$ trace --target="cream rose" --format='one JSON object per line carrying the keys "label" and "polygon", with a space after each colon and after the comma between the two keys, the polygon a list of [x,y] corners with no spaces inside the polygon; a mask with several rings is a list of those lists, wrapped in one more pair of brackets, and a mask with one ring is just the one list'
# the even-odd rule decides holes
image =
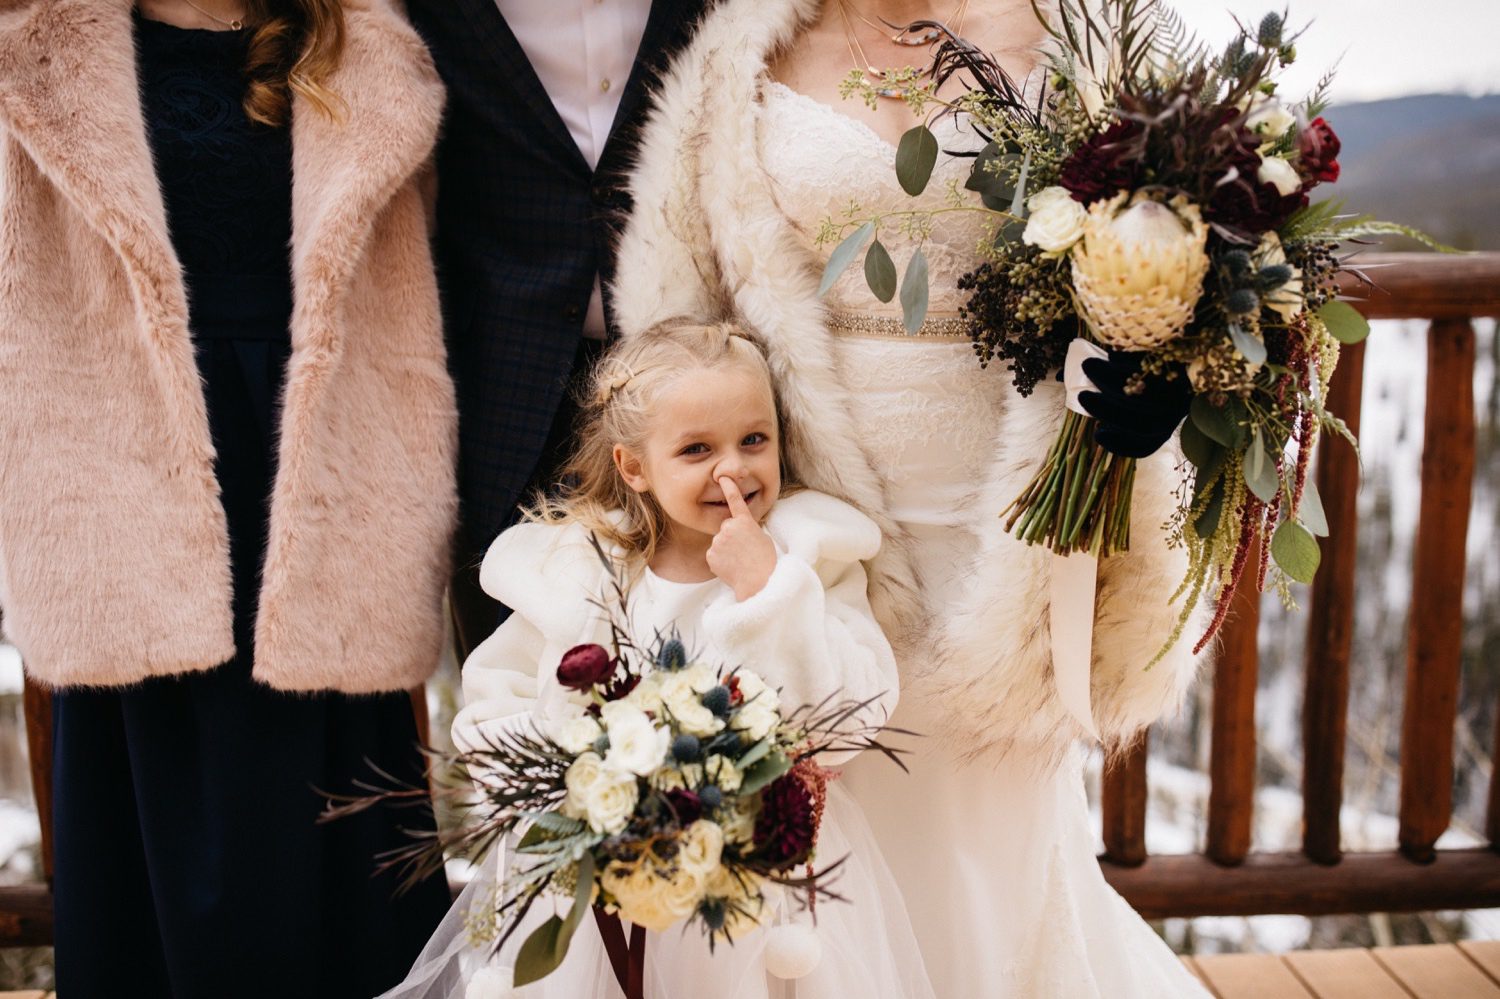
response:
{"label": "cream rose", "polygon": [[565,779],[567,793],[562,808],[563,813],[586,821],[596,833],[616,834],[625,827],[638,799],[635,775],[627,773],[622,774],[606,769],[596,753],[585,752],[569,766]]}
{"label": "cream rose", "polygon": [[664,763],[671,742],[671,731],[665,726],[659,727],[638,707],[623,701],[614,701],[604,705],[601,710],[601,720],[609,739],[609,749],[603,760],[604,769],[647,777]]}
{"label": "cream rose", "polygon": [[719,754],[712,754],[704,762],[704,773],[709,782],[718,786],[722,791],[731,793],[738,790],[742,782],[742,775],[733,762],[729,758]]}
{"label": "cream rose", "polygon": [[1257,179],[1261,182],[1274,186],[1283,197],[1296,193],[1300,189],[1302,182],[1292,165],[1285,159],[1273,156],[1262,157],[1257,173]]}
{"label": "cream rose", "polygon": [[1021,238],[1024,243],[1036,246],[1047,253],[1057,255],[1065,254],[1082,236],[1087,218],[1087,209],[1072,197],[1071,193],[1061,186],[1051,186],[1038,192],[1026,201],[1031,212]]}
{"label": "cream rose", "polygon": [[1272,95],[1256,92],[1240,102],[1241,109],[1247,110],[1246,126],[1267,140],[1275,140],[1284,135],[1296,122],[1296,116],[1283,105],[1280,100]]}
{"label": "cream rose", "polygon": [[704,897],[706,884],[704,874],[680,867],[670,879],[660,883],[661,904],[679,920],[685,919],[693,914]]}
{"label": "cream rose", "polygon": [[696,874],[706,876],[719,867],[724,843],[724,833],[721,827],[712,821],[700,819],[684,830],[679,841],[677,861],[680,867]]}
{"label": "cream rose", "polygon": [[665,903],[663,889],[666,883],[654,874],[648,862],[638,861],[635,865],[611,864],[605,871],[601,879],[604,888],[614,896],[621,915],[636,925],[659,932],[670,928],[679,918]]}
{"label": "cream rose", "polygon": [[552,728],[552,739],[569,754],[578,754],[591,748],[603,731],[596,720],[586,715],[558,723]]}
{"label": "cream rose", "polygon": [[[723,721],[701,703],[701,691],[696,689],[695,678],[685,671],[669,675],[661,682],[660,695],[664,711],[672,717],[683,731],[700,737],[711,736],[722,730],[724,725]],[[709,689],[712,682],[702,689]]]}

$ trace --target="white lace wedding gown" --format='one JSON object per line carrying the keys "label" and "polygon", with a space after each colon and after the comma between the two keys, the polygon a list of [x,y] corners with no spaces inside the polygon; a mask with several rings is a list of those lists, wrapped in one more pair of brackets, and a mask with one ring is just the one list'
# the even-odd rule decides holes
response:
{"label": "white lace wedding gown", "polygon": [[[1055,770],[1014,755],[999,762],[962,763],[936,738],[916,742],[909,777],[893,774],[884,761],[854,760],[844,782],[862,807],[903,893],[938,999],[1149,998],[1209,995],[1152,930],[1105,881],[1096,861],[1078,750]],[[980,369],[966,336],[905,338],[859,328],[861,317],[900,317],[899,305],[884,306],[868,291],[857,263],[831,288],[825,300],[833,315],[841,374],[852,390],[854,416],[884,479],[891,513],[911,533],[930,608],[943,608],[963,582],[978,543],[967,526],[1010,386],[1006,371]],[[763,86],[760,152],[785,213],[812,237],[818,218],[841,215],[852,199],[868,211],[910,208],[913,203],[895,182],[894,148],[863,123],[774,81]],[[940,215],[924,247],[930,273],[930,323],[954,316],[963,298],[956,281],[975,265],[985,226],[978,212]],[[919,205],[944,207],[972,161],[943,156]],[[920,684],[906,687],[892,723],[920,732],[937,730],[936,707],[922,701]],[[934,126],[943,149],[977,148],[978,140],[945,117]],[[881,232],[902,274],[915,242],[895,232]],[[833,245],[817,249],[825,259]]]}

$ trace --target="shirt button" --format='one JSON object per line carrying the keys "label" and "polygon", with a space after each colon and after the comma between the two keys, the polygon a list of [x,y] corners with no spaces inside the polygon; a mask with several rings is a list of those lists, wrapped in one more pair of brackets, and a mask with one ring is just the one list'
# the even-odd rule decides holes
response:
{"label": "shirt button", "polygon": [[611,88],[611,81],[607,78],[601,80],[600,87],[601,92],[608,92]]}

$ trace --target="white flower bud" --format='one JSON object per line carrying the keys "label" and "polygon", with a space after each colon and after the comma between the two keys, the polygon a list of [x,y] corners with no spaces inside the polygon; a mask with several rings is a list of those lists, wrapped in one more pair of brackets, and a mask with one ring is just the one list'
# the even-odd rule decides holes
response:
{"label": "white flower bud", "polygon": [[1302,182],[1292,165],[1283,158],[1271,156],[1263,158],[1257,172],[1257,178],[1260,182],[1273,185],[1283,197],[1293,194],[1300,189]]}

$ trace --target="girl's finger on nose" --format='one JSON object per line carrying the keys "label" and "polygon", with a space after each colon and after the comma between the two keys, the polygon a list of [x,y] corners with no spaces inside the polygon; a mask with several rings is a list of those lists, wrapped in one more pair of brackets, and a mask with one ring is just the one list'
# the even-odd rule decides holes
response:
{"label": "girl's finger on nose", "polygon": [[724,494],[727,504],[733,516],[752,516],[747,504],[733,479],[724,475],[717,480]]}

